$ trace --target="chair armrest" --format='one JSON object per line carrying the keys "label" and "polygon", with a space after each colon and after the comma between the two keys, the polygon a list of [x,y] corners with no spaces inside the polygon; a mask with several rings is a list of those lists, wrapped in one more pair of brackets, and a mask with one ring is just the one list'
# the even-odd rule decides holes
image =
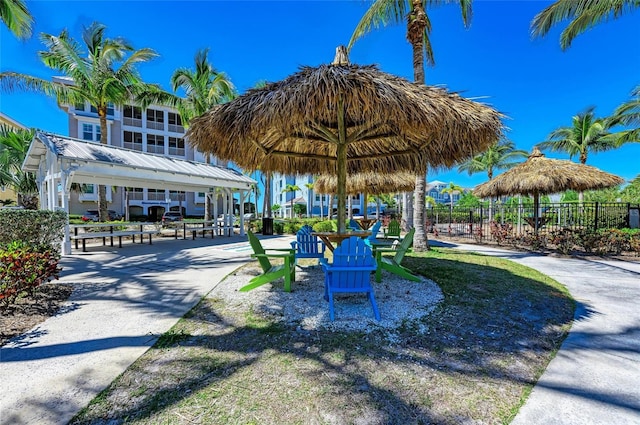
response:
{"label": "chair armrest", "polygon": [[290,254],[268,254],[264,253],[266,254],[251,254],[251,257],[254,258],[287,258],[293,256]]}
{"label": "chair armrest", "polygon": [[296,252],[295,251],[295,249],[291,248],[264,248],[265,252],[268,251],[289,252],[292,253]]}

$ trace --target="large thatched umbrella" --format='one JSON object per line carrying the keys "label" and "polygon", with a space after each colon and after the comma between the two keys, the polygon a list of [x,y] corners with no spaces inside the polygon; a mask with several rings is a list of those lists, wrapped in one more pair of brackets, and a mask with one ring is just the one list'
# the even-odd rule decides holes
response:
{"label": "large thatched umbrella", "polygon": [[336,174],[338,181],[338,232],[345,232],[345,186],[347,173],[366,171],[386,172],[405,171],[423,172],[427,164],[432,167],[451,166],[457,161],[473,156],[498,140],[502,129],[501,115],[492,108],[469,100],[440,88],[414,84],[406,80],[380,71],[374,66],[349,65],[345,47],[340,46],[333,64],[304,68],[281,81],[250,90],[232,101],[215,107],[192,121],[186,138],[201,151],[212,154],[221,159],[233,161],[242,168],[291,174]]}
{"label": "large thatched umbrella", "polygon": [[[367,219],[367,210],[366,206],[368,194],[378,195],[391,192],[406,192],[413,191],[415,187],[416,177],[414,174],[406,172],[388,173],[364,172],[347,175],[345,193],[347,195],[352,195],[364,193],[365,203],[364,218]],[[314,181],[314,191],[323,194],[336,194],[338,190],[337,176],[333,175],[321,175]]]}
{"label": "large thatched umbrella", "polygon": [[540,194],[549,194],[556,193],[571,189],[576,191],[593,190],[615,186],[625,182],[622,178],[602,171],[594,167],[565,160],[552,159],[548,158],[536,147],[526,161],[514,167],[491,180],[477,186],[472,193],[481,198],[492,196],[525,195],[532,195],[534,199],[534,230],[538,231],[539,198]]}

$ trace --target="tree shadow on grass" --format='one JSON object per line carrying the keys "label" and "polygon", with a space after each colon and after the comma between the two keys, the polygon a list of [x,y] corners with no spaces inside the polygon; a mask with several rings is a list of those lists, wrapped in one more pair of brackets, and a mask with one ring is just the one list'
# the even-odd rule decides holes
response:
{"label": "tree shadow on grass", "polygon": [[[406,323],[394,330],[368,333],[307,330],[266,320],[257,311],[247,310],[244,315],[229,317],[220,301],[206,300],[200,303],[173,332],[176,337],[171,346],[153,349],[107,389],[74,423],[83,423],[97,417],[159,419],[170,412],[219,420],[246,422],[259,417],[262,423],[283,423],[332,421],[339,423],[458,423],[471,420],[489,423],[501,422],[518,407],[527,388],[534,383],[564,338],[573,317],[574,304],[570,296],[552,284],[484,264],[439,258],[405,257],[407,266],[441,284],[446,299],[434,312],[424,318]],[[144,394],[120,404],[123,394],[138,393],[141,387],[129,384],[137,381],[154,382],[161,382],[144,390]]]}

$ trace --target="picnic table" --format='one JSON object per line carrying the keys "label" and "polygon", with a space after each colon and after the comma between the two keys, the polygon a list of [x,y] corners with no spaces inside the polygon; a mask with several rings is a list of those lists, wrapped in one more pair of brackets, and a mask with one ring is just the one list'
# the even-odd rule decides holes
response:
{"label": "picnic table", "polygon": [[311,233],[311,235],[319,237],[333,253],[335,246],[339,245],[343,240],[347,239],[352,236],[357,236],[364,239],[370,236],[372,232],[364,230],[365,231],[354,231],[341,233],[335,232],[315,232]]}

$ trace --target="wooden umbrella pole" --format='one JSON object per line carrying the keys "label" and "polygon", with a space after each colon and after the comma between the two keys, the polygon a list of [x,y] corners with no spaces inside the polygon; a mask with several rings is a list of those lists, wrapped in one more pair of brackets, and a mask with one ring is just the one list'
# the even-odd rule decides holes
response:
{"label": "wooden umbrella pole", "polygon": [[539,194],[536,190],[536,192],[534,192],[534,232],[537,236],[538,232],[538,230],[539,224],[538,226],[539,208]]}
{"label": "wooden umbrella pole", "polygon": [[346,186],[347,164],[347,153],[346,130],[344,113],[344,99],[342,94],[340,94],[338,100],[338,134],[337,157],[336,165],[337,167],[337,188],[338,204],[337,225],[339,233],[344,233],[346,230],[346,219],[345,215],[346,205]]}

